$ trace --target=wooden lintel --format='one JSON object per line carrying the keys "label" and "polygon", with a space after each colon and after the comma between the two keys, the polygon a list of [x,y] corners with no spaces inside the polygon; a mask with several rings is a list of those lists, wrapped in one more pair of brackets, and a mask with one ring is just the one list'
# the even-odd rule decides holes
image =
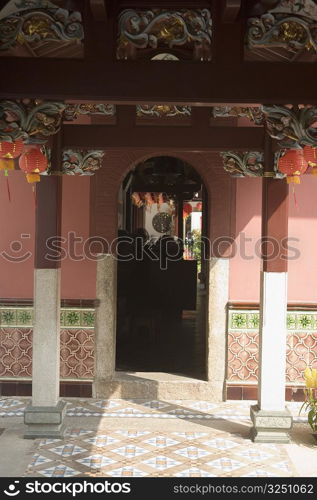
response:
{"label": "wooden lintel", "polygon": [[[309,63],[297,63],[283,64],[264,62],[234,63],[230,55],[230,64],[226,58],[226,50],[215,62],[171,61],[144,62],[138,61],[110,61],[97,59],[93,61],[31,58],[15,58],[3,57],[0,61],[2,71],[7,76],[0,81],[0,98],[31,98],[61,100],[71,99],[90,100],[101,100],[114,103],[175,103],[197,104],[242,102],[246,103],[281,104],[292,102],[311,104],[316,103],[316,91],[317,65]],[[33,74],[32,78],[25,77]]]}
{"label": "wooden lintel", "polygon": [[106,0],[91,0],[89,1],[90,5],[90,8],[93,18],[95,22],[103,22],[107,20],[107,11]]}
{"label": "wooden lintel", "polygon": [[148,127],[136,126],[130,128],[112,125],[64,125],[63,132],[63,147],[72,148],[120,149],[125,148],[161,148],[174,150],[178,148],[189,151],[195,151],[232,150],[236,151],[245,150],[253,150],[262,151],[264,146],[264,129],[260,127],[207,127],[203,128],[176,126],[152,126]]}
{"label": "wooden lintel", "polygon": [[224,0],[221,2],[222,6],[222,21],[225,23],[232,23],[236,21],[238,15],[241,8],[241,0]]}

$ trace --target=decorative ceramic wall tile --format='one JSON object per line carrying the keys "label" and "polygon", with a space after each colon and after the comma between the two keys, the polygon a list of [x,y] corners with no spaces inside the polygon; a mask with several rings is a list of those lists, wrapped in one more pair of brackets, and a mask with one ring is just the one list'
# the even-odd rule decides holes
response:
{"label": "decorative ceramic wall tile", "polygon": [[[94,328],[95,313],[94,309],[88,308],[61,308],[61,326],[67,328]],[[33,308],[29,307],[0,307],[0,327],[13,327],[11,328],[33,326]]]}
{"label": "decorative ceramic wall tile", "polygon": [[[238,382],[256,384],[258,380],[259,340],[259,311],[235,310],[230,310],[229,313],[227,382]],[[287,341],[286,364],[286,382],[294,384],[304,384],[303,373],[306,366],[317,367],[317,312],[296,311],[287,313]]]}
{"label": "decorative ceramic wall tile", "polygon": [[[94,332],[92,328],[79,329],[72,328],[61,330],[61,358],[60,375],[62,379],[86,379],[91,380],[94,376]],[[0,327],[0,378],[10,377],[23,378],[30,378],[32,375],[32,328],[20,328],[11,326],[7,328]]]}

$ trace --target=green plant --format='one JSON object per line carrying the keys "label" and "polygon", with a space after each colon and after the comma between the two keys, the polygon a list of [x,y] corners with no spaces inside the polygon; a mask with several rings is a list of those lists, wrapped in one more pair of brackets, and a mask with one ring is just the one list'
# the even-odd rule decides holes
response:
{"label": "green plant", "polygon": [[314,432],[317,432],[317,369],[311,369],[307,367],[304,373],[305,382],[306,386],[304,390],[305,395],[306,399],[301,408],[300,413],[304,408],[308,413],[308,422]]}

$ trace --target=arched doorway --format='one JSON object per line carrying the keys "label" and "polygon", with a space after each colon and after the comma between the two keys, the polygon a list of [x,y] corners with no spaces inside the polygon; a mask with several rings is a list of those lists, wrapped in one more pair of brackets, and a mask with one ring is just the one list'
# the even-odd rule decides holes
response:
{"label": "arched doorway", "polygon": [[118,264],[117,305],[116,370],[176,373],[200,379],[206,379],[206,251],[205,238],[207,234],[207,196],[204,184],[199,174],[190,164],[179,158],[170,156],[155,156],[138,163],[123,180],[119,195]]}

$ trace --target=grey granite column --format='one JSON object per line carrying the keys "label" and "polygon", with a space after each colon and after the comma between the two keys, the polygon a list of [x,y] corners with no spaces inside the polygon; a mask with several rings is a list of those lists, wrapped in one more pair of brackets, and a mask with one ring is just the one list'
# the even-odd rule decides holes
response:
{"label": "grey granite column", "polygon": [[213,401],[221,401],[224,399],[224,389],[226,370],[226,345],[227,323],[227,306],[229,295],[229,259],[212,257],[210,261],[209,266],[209,290],[207,324],[207,377],[213,389]]}
{"label": "grey granite column", "polygon": [[113,379],[115,371],[116,341],[116,314],[117,292],[117,262],[115,257],[110,254],[99,254],[97,262],[96,295],[97,303],[95,321],[95,378],[93,386],[93,393],[94,397],[107,397],[106,384]]}

